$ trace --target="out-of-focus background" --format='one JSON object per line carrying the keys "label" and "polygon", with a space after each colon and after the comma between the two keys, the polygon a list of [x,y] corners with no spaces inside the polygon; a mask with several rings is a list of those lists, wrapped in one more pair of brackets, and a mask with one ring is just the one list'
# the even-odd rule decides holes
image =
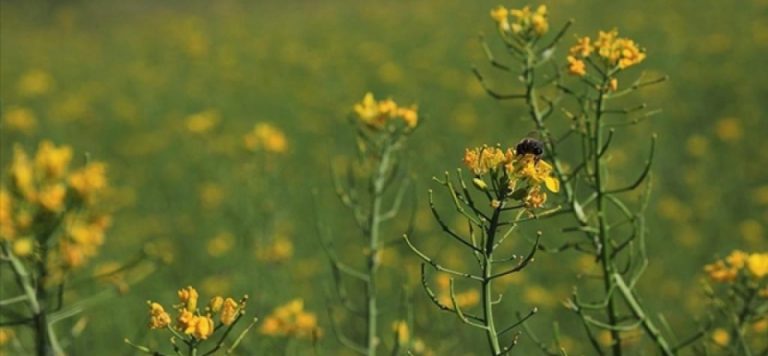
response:
{"label": "out-of-focus background", "polygon": [[[459,167],[464,148],[485,143],[512,145],[532,129],[521,103],[496,101],[486,95],[470,71],[476,64],[501,91],[519,87],[514,77],[491,70],[476,37],[485,32],[493,48],[500,49],[488,12],[499,1],[392,1],[377,3],[358,1],[126,1],[0,1],[0,156],[4,173],[15,142],[31,150],[45,137],[108,163],[115,217],[104,248],[92,266],[128,259],[149,243],[171,261],[123,294],[88,311],[86,331],[72,342],[72,355],[134,354],[121,344],[124,336],[146,344],[159,344],[165,337],[146,331],[146,299],[173,304],[177,288],[192,284],[204,295],[249,293],[252,313],[262,316],[289,299],[303,298],[307,309],[315,311],[325,332],[318,346],[321,354],[343,354],[328,325],[326,293],[331,283],[327,262],[318,245],[315,222],[318,218],[332,228],[343,257],[359,261],[363,248],[348,242],[357,238],[352,218],[334,198],[328,165],[352,156],[354,130],[346,121],[352,105],[367,91],[405,103],[418,103],[424,124],[410,139],[407,157],[415,172],[417,207],[414,240],[454,267],[472,260],[446,242],[424,203],[431,176]],[[647,1],[547,1],[553,30],[571,17],[577,20],[563,44],[570,44],[574,34],[588,35],[615,27],[647,49],[648,59],[640,66],[651,75],[669,74],[670,82],[641,91],[635,99],[664,110],[650,121],[626,131],[610,159],[618,181],[629,180],[640,171],[652,131],[659,135],[653,194],[648,214],[650,266],[640,284],[640,293],[653,311],[665,312],[674,328],[689,329],[703,309],[700,284],[702,266],[734,249],[766,250],[768,229],[768,103],[768,1]],[[540,307],[530,326],[549,337],[552,319],[558,321],[571,354],[590,352],[575,317],[559,303],[570,294],[575,276],[588,270],[593,262],[572,254],[540,255],[533,266],[506,284],[503,315]],[[415,334],[437,355],[485,353],[484,336],[434,308],[418,285],[417,262],[403,246],[388,250],[383,263],[393,276],[381,288],[393,288],[385,329],[399,314],[397,288],[404,283],[414,286]],[[243,344],[242,354],[308,354],[313,347],[255,333]],[[285,134],[285,149],[252,152],[244,148],[243,137],[258,123],[268,123]],[[387,236],[395,240],[408,226],[405,216],[386,229]],[[566,239],[544,223],[545,237],[554,245]],[[523,336],[520,346],[524,355],[532,343]],[[522,254],[526,243],[512,243]],[[524,3],[506,1],[505,6],[518,7]],[[67,294],[68,301],[84,296]]]}

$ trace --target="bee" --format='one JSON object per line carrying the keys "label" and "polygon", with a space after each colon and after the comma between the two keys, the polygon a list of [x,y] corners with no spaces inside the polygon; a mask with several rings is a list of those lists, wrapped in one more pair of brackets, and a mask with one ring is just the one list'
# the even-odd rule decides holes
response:
{"label": "bee", "polygon": [[524,155],[529,154],[533,155],[536,161],[540,160],[544,152],[544,146],[542,142],[536,139],[530,137],[526,137],[521,140],[515,147],[516,155]]}

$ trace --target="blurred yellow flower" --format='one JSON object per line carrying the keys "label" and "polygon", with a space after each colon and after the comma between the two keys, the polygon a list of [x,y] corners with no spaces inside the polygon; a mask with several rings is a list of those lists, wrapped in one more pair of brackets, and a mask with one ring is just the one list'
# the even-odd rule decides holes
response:
{"label": "blurred yellow flower", "polygon": [[716,328],[712,333],[711,337],[713,342],[718,345],[721,346],[727,346],[730,342],[730,334],[725,329],[721,328]]}
{"label": "blurred yellow flower", "polygon": [[22,194],[26,200],[33,201],[36,199],[35,176],[33,167],[25,151],[21,147],[20,145],[14,145],[14,154],[10,169],[13,187]]}
{"label": "blurred yellow flower", "polygon": [[192,312],[196,310],[199,296],[197,290],[192,287],[193,286],[188,286],[188,287],[180,289],[177,293],[179,300],[183,305],[186,310]]}
{"label": "blurred yellow flower", "polygon": [[225,196],[224,189],[218,184],[209,182],[201,185],[198,189],[198,193],[200,202],[203,207],[207,209],[215,209],[219,207],[224,200]]}
{"label": "blurred yellow flower", "polygon": [[397,334],[397,340],[398,344],[403,345],[407,344],[410,339],[410,333],[407,321],[401,320],[393,322],[392,327],[393,331]]}
{"label": "blurred yellow flower", "polygon": [[37,199],[39,204],[45,209],[50,212],[58,212],[63,209],[67,190],[65,185],[61,184],[51,184],[53,185],[48,185],[42,188],[39,193]]}
{"label": "blurred yellow flower", "polygon": [[256,256],[258,260],[266,262],[278,263],[290,259],[293,255],[294,248],[293,243],[288,237],[282,236],[277,236],[270,244],[258,247]]}
{"label": "blurred yellow flower", "polygon": [[260,332],[265,335],[274,336],[291,336],[301,338],[318,337],[321,331],[317,325],[317,319],[314,313],[305,312],[303,309],[304,304],[302,299],[294,299],[285,304],[278,307],[269,315],[265,319],[260,328]]}
{"label": "blurred yellow flower", "polygon": [[3,122],[4,126],[12,130],[28,135],[32,134],[37,129],[37,120],[31,110],[20,107],[13,107],[4,113],[3,118]]}
{"label": "blurred yellow flower", "polygon": [[278,128],[268,123],[262,122],[255,124],[254,128],[244,136],[244,144],[247,149],[251,151],[263,150],[268,152],[277,153],[284,153],[287,148],[287,140],[284,133]]}
{"label": "blurred yellow flower", "polygon": [[399,106],[396,102],[391,99],[376,101],[373,94],[369,92],[364,95],[362,101],[353,105],[353,110],[359,121],[368,127],[375,130],[383,130],[387,125],[396,121],[402,121],[406,130],[413,130],[418,124],[418,111],[415,105],[407,108]]}
{"label": "blurred yellow flower", "polygon": [[23,257],[27,257],[31,255],[34,251],[34,246],[35,244],[33,239],[28,237],[23,237],[25,238],[20,238],[13,241],[12,251],[16,256]]}
{"label": "blurred yellow flower", "polygon": [[41,171],[45,178],[52,179],[57,179],[63,177],[67,169],[72,157],[72,151],[71,147],[65,145],[57,147],[50,141],[44,140],[39,145],[35,158],[35,164],[37,169]]}
{"label": "blurred yellow flower", "polygon": [[207,245],[207,249],[208,254],[214,257],[218,257],[225,254],[231,250],[235,243],[235,239],[234,235],[229,232],[220,232],[208,241]]}
{"label": "blurred yellow flower", "polygon": [[23,74],[19,81],[17,86],[19,93],[23,96],[31,97],[45,94],[50,90],[53,85],[53,78],[45,71],[38,69],[33,69]]}
{"label": "blurred yellow flower", "polygon": [[510,31],[510,26],[508,17],[510,12],[503,6],[500,5],[490,11],[490,15],[493,20],[498,23],[499,30],[506,32]]}
{"label": "blurred yellow flower", "polygon": [[760,279],[768,275],[768,253],[754,253],[749,256],[746,261],[747,268],[753,277]]}
{"label": "blurred yellow flower", "polygon": [[12,340],[15,336],[14,330],[9,328],[4,327],[0,327],[0,346],[2,346],[6,344]]}
{"label": "blurred yellow flower", "polygon": [[159,329],[164,328],[171,323],[171,318],[170,316],[159,303],[149,302],[150,312],[150,318],[149,327],[152,329]]}
{"label": "blurred yellow flower", "polygon": [[16,231],[13,215],[13,199],[8,191],[4,188],[0,188],[0,240],[10,240],[15,237]]}
{"label": "blurred yellow flower", "polygon": [[70,174],[69,179],[69,184],[78,195],[84,200],[88,201],[92,199],[94,195],[99,193],[105,189],[107,185],[106,170],[106,164],[99,162],[89,162],[86,166]]}
{"label": "blurred yellow flower", "polygon": [[190,132],[194,134],[204,134],[210,132],[219,123],[220,119],[218,114],[215,110],[208,110],[188,116],[185,120],[186,129]]}
{"label": "blurred yellow flower", "polygon": [[743,131],[741,123],[739,119],[735,118],[725,118],[718,121],[715,126],[715,132],[717,136],[721,141],[728,142],[736,142],[741,139],[743,135]]}

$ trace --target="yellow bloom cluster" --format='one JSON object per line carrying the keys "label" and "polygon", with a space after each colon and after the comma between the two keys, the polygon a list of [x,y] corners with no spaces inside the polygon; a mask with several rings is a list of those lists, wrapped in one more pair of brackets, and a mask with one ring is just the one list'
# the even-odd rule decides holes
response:
{"label": "yellow bloom cluster", "polygon": [[408,107],[400,107],[393,99],[388,99],[377,101],[372,93],[367,92],[361,102],[354,105],[353,109],[356,116],[359,121],[368,127],[375,130],[382,130],[388,127],[389,123],[402,122],[407,130],[413,130],[418,124],[419,117],[417,108],[415,105]]}
{"label": "yellow bloom cluster", "polygon": [[746,271],[752,277],[756,279],[762,279],[768,275],[768,253],[754,253],[750,254],[739,250],[735,250],[724,259],[719,260],[714,263],[705,266],[704,269],[712,281],[720,283],[726,283],[736,281],[741,271]]}
{"label": "yellow bloom cluster", "polygon": [[526,188],[526,195],[520,199],[530,208],[540,208],[546,201],[546,194],[541,188],[542,184],[550,191],[555,193],[559,191],[560,185],[558,180],[552,176],[553,167],[545,161],[532,154],[519,154],[512,149],[503,150],[499,147],[485,146],[465,149],[464,163],[476,176],[474,182],[477,187],[484,189],[488,186],[482,178],[482,176],[489,174],[507,185],[508,193],[512,194],[519,187]]}
{"label": "yellow bloom cluster", "polygon": [[[199,340],[208,339],[216,330],[214,318],[218,315],[219,323],[224,326],[232,326],[244,312],[247,299],[246,295],[238,302],[231,298],[224,298],[220,296],[214,296],[202,312],[198,308],[199,294],[195,288],[188,286],[177,291],[179,303],[173,307],[178,311],[175,328],[179,332]],[[162,329],[171,326],[172,319],[160,303],[148,301],[150,322],[148,326],[152,329]]]}
{"label": "yellow bloom cluster", "polygon": [[[57,146],[49,141],[43,141],[39,145],[34,157],[30,157],[25,150],[18,145],[14,146],[13,155],[9,169],[9,183],[7,187],[0,187],[0,240],[10,241],[14,253],[21,257],[29,257],[35,250],[35,231],[43,231],[51,227],[40,224],[51,224],[54,219],[47,218],[53,215],[58,215],[58,220],[63,222],[64,232],[58,244],[58,251],[53,251],[50,256],[57,266],[72,268],[82,266],[88,258],[94,256],[103,243],[105,230],[110,226],[110,216],[98,212],[95,203],[107,187],[106,166],[103,162],[90,162],[79,169],[69,170],[73,154],[72,148],[68,146]],[[79,207],[78,213],[74,214],[75,207]]]}
{"label": "yellow bloom cluster", "polygon": [[[547,6],[541,5],[533,12],[528,5],[520,9],[508,9],[502,6],[498,6],[490,11],[490,17],[497,23],[499,30],[503,33],[508,33],[528,35],[533,34],[537,36],[544,35],[549,29],[549,24],[547,18]],[[513,19],[510,23],[510,15]]]}
{"label": "yellow bloom cluster", "polygon": [[[578,76],[586,76],[586,68],[585,61],[590,55],[595,54],[603,61],[609,69],[625,69],[640,63],[646,58],[645,52],[631,39],[618,37],[618,31],[614,29],[606,32],[599,31],[597,39],[593,41],[590,37],[582,37],[577,40],[576,44],[571,47],[567,58],[568,64],[568,70],[570,74]],[[617,83],[612,83],[613,87]]]}
{"label": "yellow bloom cluster", "polygon": [[259,261],[265,262],[278,263],[288,260],[293,256],[294,248],[293,242],[288,237],[282,236],[278,236],[270,243],[259,247],[256,252],[256,256]]}
{"label": "yellow bloom cluster", "polygon": [[254,128],[243,137],[244,147],[250,151],[257,151],[262,150],[273,153],[284,153],[287,148],[287,140],[285,134],[278,128],[268,123],[260,122],[255,124]]}
{"label": "yellow bloom cluster", "polygon": [[259,331],[263,334],[271,336],[293,336],[301,338],[320,337],[321,331],[317,324],[317,316],[313,313],[304,311],[304,303],[302,299],[294,299],[287,303],[278,307],[268,316],[264,320]]}

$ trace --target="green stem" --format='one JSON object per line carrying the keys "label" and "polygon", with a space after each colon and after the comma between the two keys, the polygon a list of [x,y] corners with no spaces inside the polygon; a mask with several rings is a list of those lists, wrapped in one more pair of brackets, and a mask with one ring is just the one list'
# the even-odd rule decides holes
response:
{"label": "green stem", "polygon": [[[593,170],[596,193],[596,210],[598,222],[598,235],[600,259],[603,275],[604,288],[606,295],[612,288],[613,282],[612,277],[613,271],[613,267],[609,249],[610,238],[608,234],[608,224],[606,215],[605,196],[605,191],[603,185],[603,168],[600,154],[596,150],[603,146],[603,133],[601,121],[604,103],[604,94],[603,90],[610,79],[605,75],[599,89],[599,94],[596,105],[595,117],[593,137]],[[613,297],[609,295],[606,309],[609,325],[614,326],[618,324],[616,308],[615,307]],[[615,356],[622,355],[621,336],[618,330],[610,330],[612,341],[612,351]]]}
{"label": "green stem", "polygon": [[370,214],[368,224],[369,252],[367,264],[367,270],[368,278],[366,291],[367,303],[367,340],[366,344],[367,348],[366,354],[369,356],[375,356],[379,340],[377,333],[377,313],[378,315],[377,302],[376,275],[379,265],[379,242],[380,232],[382,196],[390,163],[391,148],[387,142],[382,151],[381,157],[377,169],[370,182],[371,202]]}

